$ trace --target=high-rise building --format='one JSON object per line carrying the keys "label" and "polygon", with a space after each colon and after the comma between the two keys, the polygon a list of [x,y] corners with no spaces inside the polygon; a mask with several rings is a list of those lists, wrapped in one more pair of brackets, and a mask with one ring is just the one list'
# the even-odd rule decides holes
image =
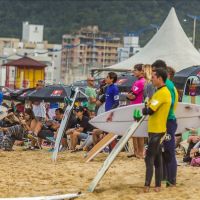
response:
{"label": "high-rise building", "polygon": [[97,26],[89,26],[85,28],[82,28],[79,32],[72,35],[68,34],[63,35],[62,40],[62,45],[63,51],[62,49],[61,66],[61,79],[67,83],[70,83],[76,80],[84,79],[89,73],[90,69],[95,68],[103,68],[111,65],[117,63],[117,50],[121,45],[120,38],[105,32],[100,32]]}

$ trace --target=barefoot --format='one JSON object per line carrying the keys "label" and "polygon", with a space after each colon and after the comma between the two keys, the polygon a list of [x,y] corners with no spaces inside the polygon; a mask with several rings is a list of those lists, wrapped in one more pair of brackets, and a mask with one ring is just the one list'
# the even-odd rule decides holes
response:
{"label": "barefoot", "polygon": [[155,187],[154,191],[156,192],[160,192],[161,188],[162,187]]}
{"label": "barefoot", "polygon": [[143,188],[144,193],[148,193],[150,189],[150,187],[148,186],[144,186],[144,190]]}

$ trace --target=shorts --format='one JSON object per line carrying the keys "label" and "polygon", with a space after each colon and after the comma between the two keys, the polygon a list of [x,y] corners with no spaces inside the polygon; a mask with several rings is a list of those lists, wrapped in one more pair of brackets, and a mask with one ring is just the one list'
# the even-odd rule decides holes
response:
{"label": "shorts", "polygon": [[80,141],[81,140],[86,140],[88,136],[88,134],[86,133],[81,132],[78,137]]}
{"label": "shorts", "polygon": [[54,132],[50,130],[42,130],[38,133],[38,137],[44,139],[46,139],[48,137],[54,137]]}

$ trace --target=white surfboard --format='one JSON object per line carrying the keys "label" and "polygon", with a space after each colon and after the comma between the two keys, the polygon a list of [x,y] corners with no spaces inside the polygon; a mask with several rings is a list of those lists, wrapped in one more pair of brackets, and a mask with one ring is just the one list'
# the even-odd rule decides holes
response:
{"label": "white surfboard", "polygon": [[52,161],[56,162],[59,149],[62,136],[63,136],[66,125],[69,120],[71,114],[74,106],[74,104],[76,100],[76,98],[79,92],[79,89],[77,88],[76,87],[74,97],[72,102],[71,105],[68,105],[63,116],[63,118],[60,125],[56,139],[54,146],[54,150],[52,156]]}
{"label": "white surfboard", "polygon": [[5,117],[7,116],[7,108],[3,106],[0,106],[0,120],[1,120]]}
{"label": "white surfboard", "polygon": [[71,194],[56,195],[54,196],[47,196],[31,197],[26,197],[10,198],[0,198],[0,200],[57,200],[70,199],[74,199],[82,195],[78,193],[73,193]]}
{"label": "white surfboard", "polygon": [[[138,109],[141,111],[144,106],[144,104],[138,104],[136,105],[131,105],[118,108],[112,110],[101,114],[90,120],[90,123],[95,127],[107,132],[111,132],[117,135],[124,135],[128,127],[129,127],[134,123],[133,114],[134,110]],[[178,105],[176,111],[176,116],[178,125],[177,132],[178,133],[184,132],[187,128],[196,128],[200,127],[200,105],[185,103],[178,103]],[[140,125],[133,135],[136,137],[147,137],[147,122],[148,118],[146,118]],[[113,111],[113,115],[111,123],[106,121],[108,117]]]}

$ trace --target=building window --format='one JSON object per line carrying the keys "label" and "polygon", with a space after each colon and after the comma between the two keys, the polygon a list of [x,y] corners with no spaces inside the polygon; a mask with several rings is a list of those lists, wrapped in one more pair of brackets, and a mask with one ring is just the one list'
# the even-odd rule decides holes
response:
{"label": "building window", "polygon": [[38,32],[38,27],[36,25],[34,32]]}

